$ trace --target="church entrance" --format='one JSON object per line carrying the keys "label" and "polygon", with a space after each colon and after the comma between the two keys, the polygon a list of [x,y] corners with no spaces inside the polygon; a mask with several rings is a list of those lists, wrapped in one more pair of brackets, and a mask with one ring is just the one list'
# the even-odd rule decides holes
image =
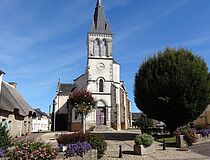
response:
{"label": "church entrance", "polygon": [[96,114],[96,125],[106,125],[106,108],[104,107],[99,107],[98,109],[97,107]]}

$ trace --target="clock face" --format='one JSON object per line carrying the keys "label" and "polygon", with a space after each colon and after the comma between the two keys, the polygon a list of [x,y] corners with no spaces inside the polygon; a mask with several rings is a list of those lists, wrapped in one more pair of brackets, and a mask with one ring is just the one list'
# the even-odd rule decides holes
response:
{"label": "clock face", "polygon": [[103,63],[99,63],[98,65],[97,63],[97,69],[101,71],[102,70],[106,67],[105,66]]}

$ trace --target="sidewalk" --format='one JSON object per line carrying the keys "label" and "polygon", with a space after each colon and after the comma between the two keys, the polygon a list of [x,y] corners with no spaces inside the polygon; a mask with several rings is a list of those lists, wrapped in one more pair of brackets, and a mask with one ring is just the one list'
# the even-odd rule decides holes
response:
{"label": "sidewalk", "polygon": [[210,160],[210,158],[206,156],[190,151],[177,151],[176,148],[167,147],[165,151],[162,150],[162,146],[157,142],[155,142],[156,148],[157,148],[155,153],[152,153],[148,155],[144,155],[142,156],[133,154],[133,147],[134,143],[131,141],[118,141],[108,140],[107,143],[108,143],[108,147],[105,156],[101,159],[104,160],[112,160],[119,159],[119,145],[122,145],[123,154],[123,158],[121,159],[130,160],[208,160],[206,159]]}
{"label": "sidewalk", "polygon": [[[104,132],[100,134],[105,134],[107,140],[106,141],[108,145],[107,150],[105,154],[101,160],[119,160],[119,145],[122,145],[123,156],[124,157],[120,159],[127,160],[210,160],[210,157],[191,151],[177,151],[177,148],[167,147],[165,151],[162,150],[162,147],[160,143],[156,142],[155,141],[156,148],[156,152],[148,155],[144,155],[142,156],[138,155],[134,155],[133,150],[134,141],[133,140],[135,135],[139,133],[131,131],[124,131],[118,132],[114,131],[116,132]],[[60,132],[50,132],[52,133],[48,133],[41,135],[40,139],[48,143],[52,143],[53,145],[57,145],[57,143],[55,139],[55,134],[57,134]]]}

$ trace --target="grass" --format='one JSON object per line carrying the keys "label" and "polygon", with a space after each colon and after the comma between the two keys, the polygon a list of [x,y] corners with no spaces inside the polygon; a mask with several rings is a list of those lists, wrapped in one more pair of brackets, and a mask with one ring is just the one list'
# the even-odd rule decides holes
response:
{"label": "grass", "polygon": [[176,137],[162,137],[164,138],[159,138],[155,140],[162,143],[163,143],[163,140],[165,140],[165,143],[176,143]]}

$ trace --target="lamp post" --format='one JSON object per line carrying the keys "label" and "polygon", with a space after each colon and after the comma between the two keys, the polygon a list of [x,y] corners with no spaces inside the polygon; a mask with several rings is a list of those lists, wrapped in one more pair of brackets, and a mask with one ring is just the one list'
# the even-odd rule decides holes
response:
{"label": "lamp post", "polygon": [[55,106],[57,104],[54,98],[53,102],[53,106],[52,117],[53,121],[52,124],[53,122],[53,127],[51,128],[54,132],[55,130],[55,125],[56,119]]}
{"label": "lamp post", "polygon": [[49,117],[50,119],[51,106],[50,104],[49,106],[49,111],[48,124],[48,131],[50,131],[50,120]]}

